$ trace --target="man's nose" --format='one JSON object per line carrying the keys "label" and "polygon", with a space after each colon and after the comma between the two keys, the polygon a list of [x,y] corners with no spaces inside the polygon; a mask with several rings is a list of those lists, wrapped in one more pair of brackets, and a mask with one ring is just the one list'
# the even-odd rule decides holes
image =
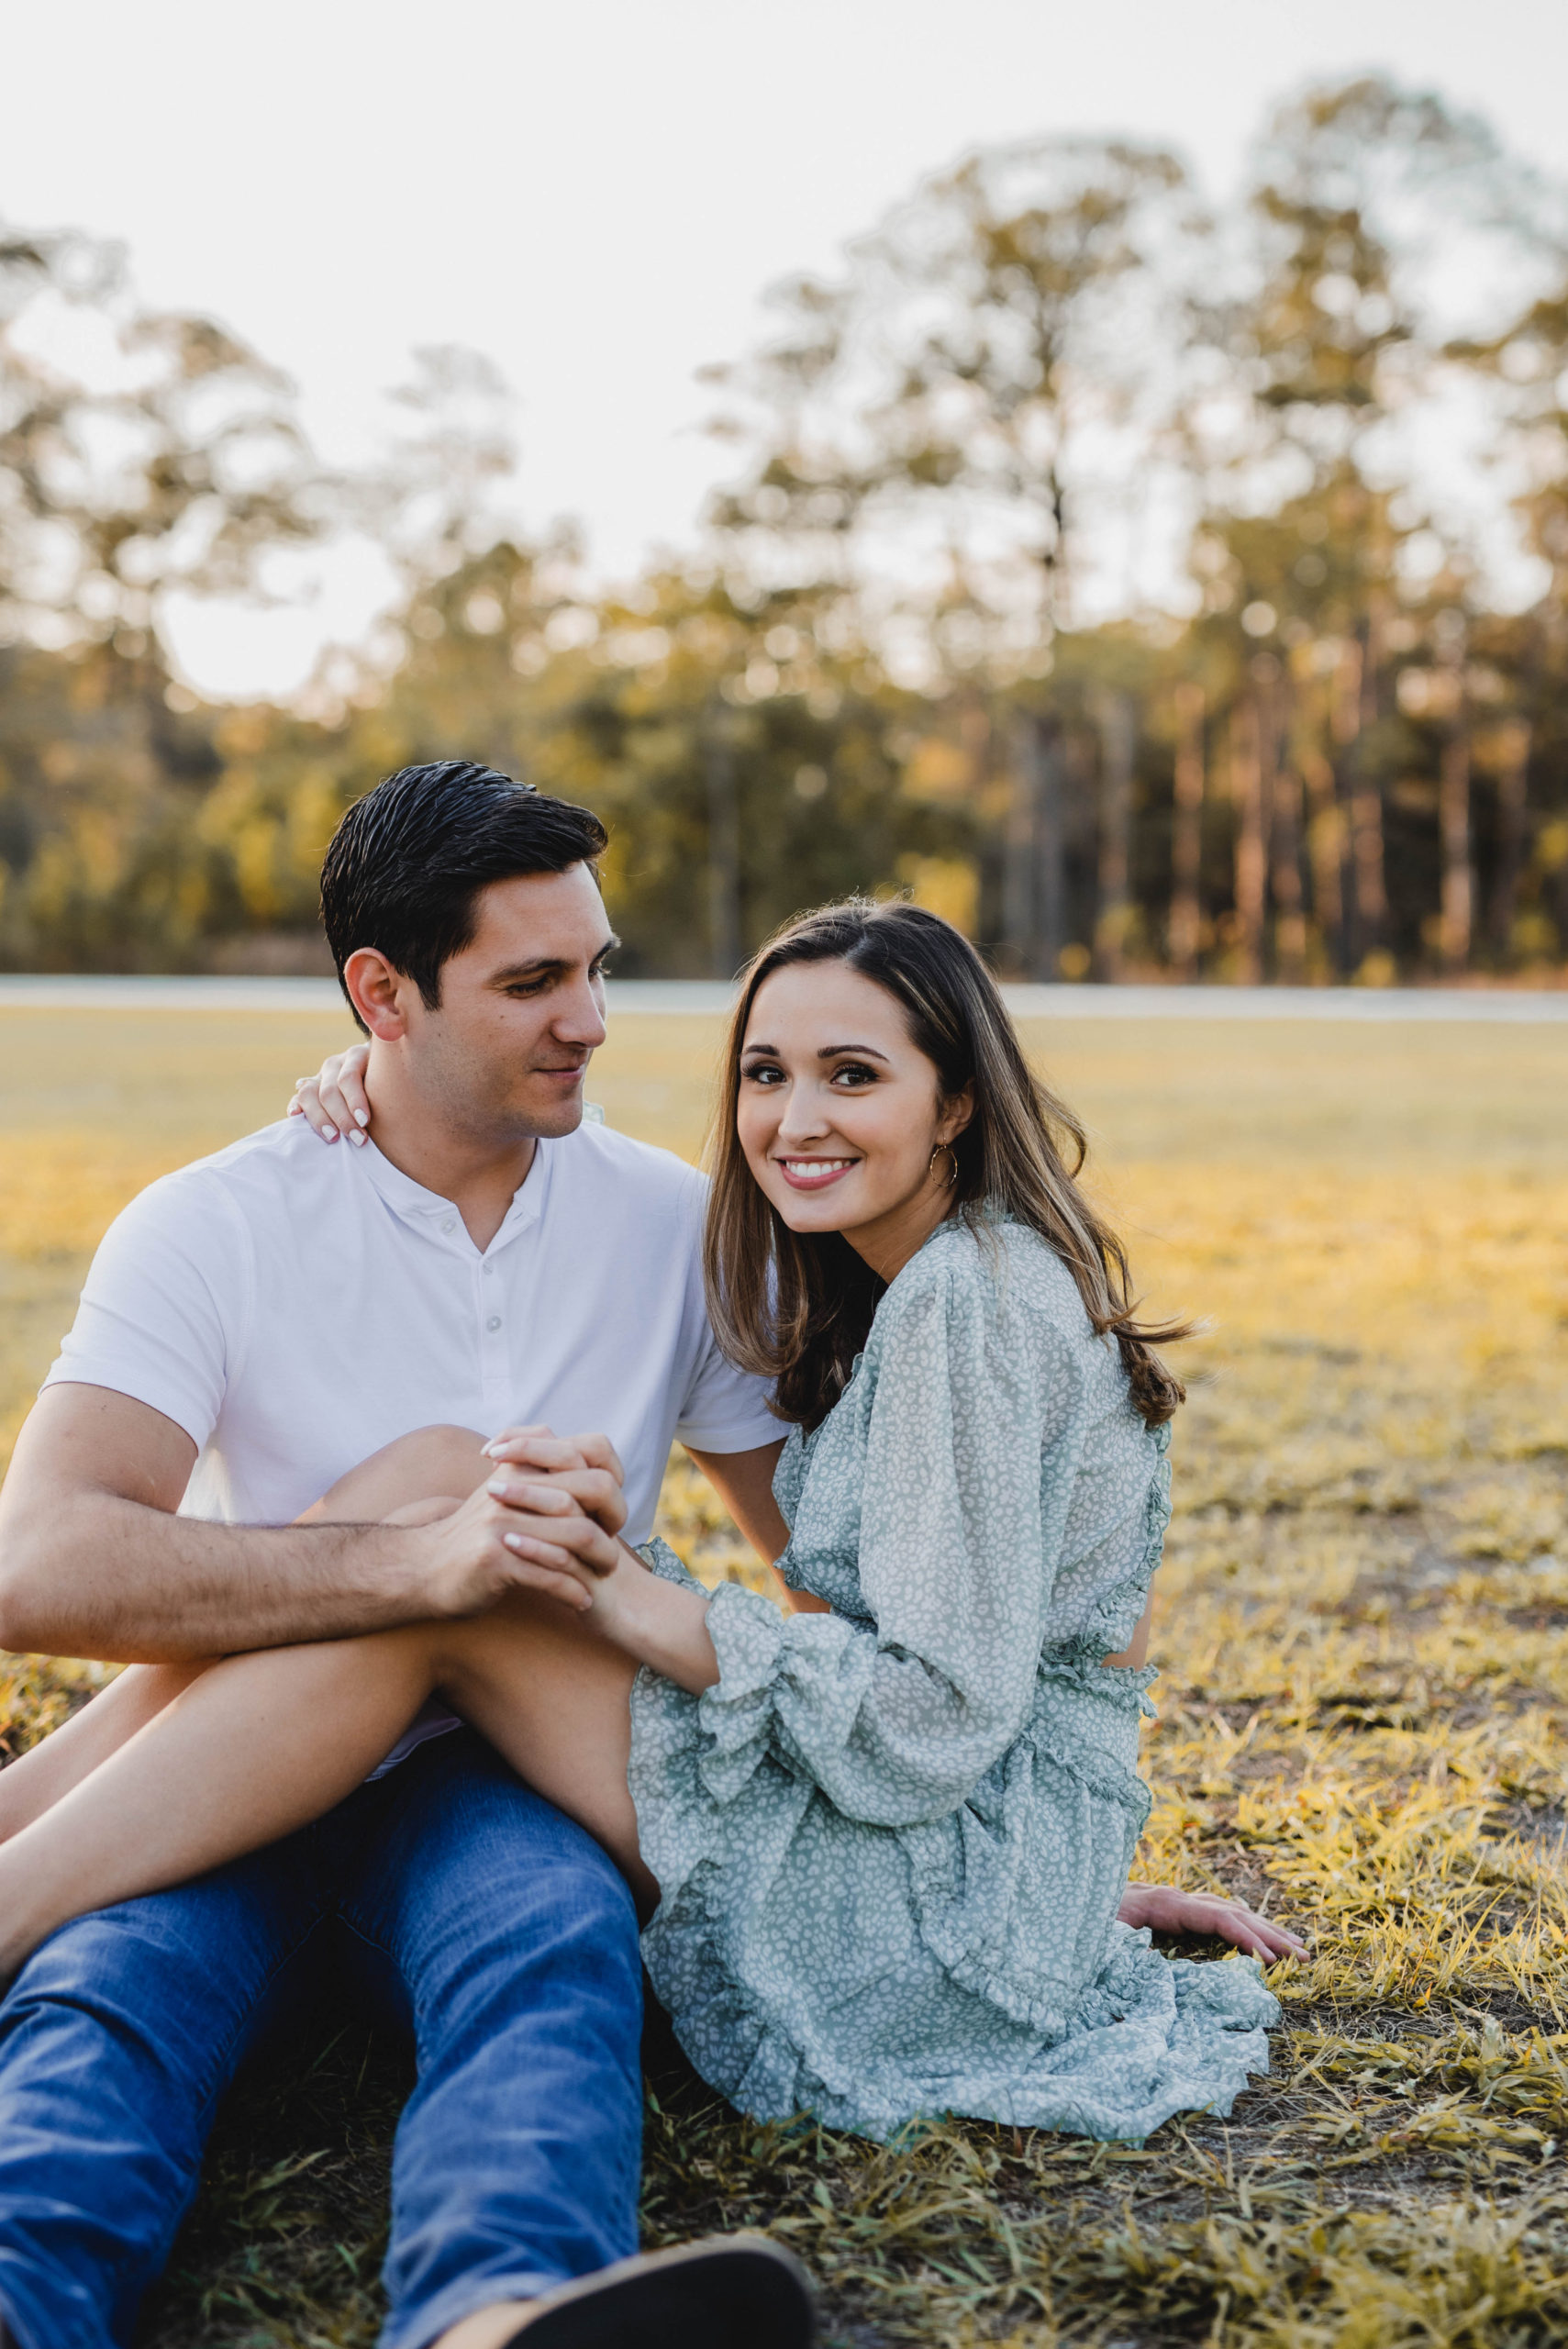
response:
{"label": "man's nose", "polygon": [[572,988],[566,1000],[562,1002],[551,1025],[553,1032],[561,1041],[594,1049],[603,1043],[607,1032],[604,1013],[595,986],[585,979]]}

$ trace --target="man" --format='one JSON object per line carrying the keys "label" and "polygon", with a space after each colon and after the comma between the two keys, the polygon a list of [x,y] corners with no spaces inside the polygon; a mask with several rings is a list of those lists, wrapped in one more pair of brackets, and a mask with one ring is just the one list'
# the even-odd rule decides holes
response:
{"label": "man", "polygon": [[[778,1434],[761,1391],[718,1355],[702,1306],[700,1179],[674,1158],[581,1122],[584,1074],[604,1030],[603,966],[613,945],[594,869],[606,838],[594,816],[454,761],[391,776],[344,818],[323,868],[323,916],[346,996],[369,1043],[376,1139],[334,1151],[286,1120],[151,1186],[118,1219],[93,1264],[75,1325],[22,1434],[0,1505],[0,1642],[12,1648],[161,1664],[484,1609],[531,1575],[506,1542],[562,1482],[613,1531],[622,1500],[608,1471],[543,1438],[491,1503],[428,1526],[292,1524],[348,1467],[418,1426],[605,1430],[625,1465],[626,1538],[647,1539],[669,1442],[678,1434],[767,1555],[784,1537],[769,1488]],[[638,2262],[640,1974],[630,1896],[601,1851],[448,1716],[417,1721],[373,1779],[317,1825],[192,1885],[77,1920],[38,1950],[0,2007],[0,2315],[17,2349],[123,2349],[192,2196],[216,2102],[284,1987],[331,1943],[413,2021],[419,2076],[396,2140],[385,2349],[536,2349],[669,2339],[792,2348],[811,2332],[800,2271],[768,2244],[742,2237]],[[17,1774],[36,1810],[50,1798],[48,1747]],[[91,1746],[92,1707],[60,1740]]]}

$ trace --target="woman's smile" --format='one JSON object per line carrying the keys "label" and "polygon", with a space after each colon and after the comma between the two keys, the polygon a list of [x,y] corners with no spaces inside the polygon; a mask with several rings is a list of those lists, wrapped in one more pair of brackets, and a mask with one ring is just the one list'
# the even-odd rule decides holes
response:
{"label": "woman's smile", "polygon": [[779,1154],[774,1161],[791,1187],[797,1190],[820,1190],[836,1182],[860,1163],[859,1159],[849,1157],[815,1157]]}

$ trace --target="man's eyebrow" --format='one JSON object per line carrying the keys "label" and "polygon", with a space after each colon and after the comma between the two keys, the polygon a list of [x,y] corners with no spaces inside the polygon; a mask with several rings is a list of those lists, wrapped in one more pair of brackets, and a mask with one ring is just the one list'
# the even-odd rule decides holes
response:
{"label": "man's eyebrow", "polygon": [[[551,957],[506,966],[493,973],[490,984],[501,985],[523,979],[567,972],[574,966],[567,957]],[[596,950],[588,966],[593,969],[621,944],[620,938],[613,934]]]}
{"label": "man's eyebrow", "polygon": [[549,974],[564,972],[573,966],[565,958],[541,958],[532,962],[517,963],[501,968],[492,974],[491,984],[504,985],[518,979],[538,977]]}

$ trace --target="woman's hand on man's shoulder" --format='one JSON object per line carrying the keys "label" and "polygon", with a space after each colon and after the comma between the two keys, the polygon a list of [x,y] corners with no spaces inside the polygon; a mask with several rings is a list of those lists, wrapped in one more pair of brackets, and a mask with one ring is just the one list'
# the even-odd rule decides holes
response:
{"label": "woman's hand on man's shoulder", "polygon": [[302,1117],[323,1141],[333,1143],[344,1135],[355,1144],[362,1144],[372,1118],[371,1107],[362,1080],[369,1055],[368,1046],[361,1041],[327,1058],[317,1074],[298,1079],[286,1113],[291,1117]]}

